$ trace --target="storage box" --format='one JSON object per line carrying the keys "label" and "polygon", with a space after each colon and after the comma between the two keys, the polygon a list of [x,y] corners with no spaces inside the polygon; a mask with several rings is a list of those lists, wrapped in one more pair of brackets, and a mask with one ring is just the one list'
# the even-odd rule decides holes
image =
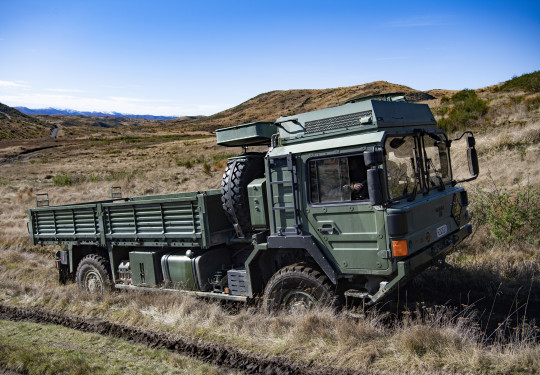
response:
{"label": "storage box", "polygon": [[219,145],[232,147],[235,146],[245,146],[270,144],[272,135],[277,134],[277,128],[275,124],[271,122],[254,122],[216,130],[217,144]]}
{"label": "storage box", "polygon": [[157,252],[153,251],[144,252],[142,251],[129,252],[130,265],[133,283],[136,286],[157,286],[163,279],[160,266],[160,261],[161,255],[165,252],[161,251]]}

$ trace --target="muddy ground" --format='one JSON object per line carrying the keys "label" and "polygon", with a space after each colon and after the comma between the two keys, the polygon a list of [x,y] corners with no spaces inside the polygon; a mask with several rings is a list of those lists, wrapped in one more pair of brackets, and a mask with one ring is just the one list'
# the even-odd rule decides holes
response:
{"label": "muddy ground", "polygon": [[[339,375],[360,374],[358,372],[328,367],[315,366],[309,363],[294,362],[288,359],[280,357],[259,357],[247,352],[233,348],[183,337],[174,337],[167,334],[138,329],[97,319],[86,320],[78,317],[73,317],[50,313],[36,308],[16,308],[8,306],[0,305],[0,319],[14,321],[26,321],[44,324],[55,324],[85,332],[107,335],[146,345],[151,348],[158,349],[167,349],[173,352],[191,356],[200,360],[230,369],[239,370],[248,374],[334,374]],[[379,374],[371,371],[362,374]]]}

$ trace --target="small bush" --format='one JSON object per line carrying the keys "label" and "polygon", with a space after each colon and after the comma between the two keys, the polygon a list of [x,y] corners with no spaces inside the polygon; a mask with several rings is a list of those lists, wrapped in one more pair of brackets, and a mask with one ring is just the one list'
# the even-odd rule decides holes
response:
{"label": "small bush", "polygon": [[70,186],[74,184],[76,180],[76,179],[69,175],[64,173],[62,173],[52,177],[52,181],[55,186]]}
{"label": "small bush", "polygon": [[210,175],[211,173],[211,167],[206,161],[203,165],[203,173],[207,174],[205,175]]}
{"label": "small bush", "polygon": [[446,109],[441,109],[439,114],[443,115],[448,114],[447,116],[442,118],[438,122],[439,127],[449,132],[463,130],[467,127],[467,123],[473,120],[477,120],[481,116],[487,114],[487,102],[479,98],[474,90],[465,89],[453,95],[449,101],[454,104],[450,110]]}
{"label": "small bush", "polygon": [[140,171],[129,171],[122,170],[118,171],[109,171],[109,174],[105,178],[106,181],[112,181],[125,180],[129,181],[137,177],[139,177],[143,175],[144,174]]}
{"label": "small bush", "polygon": [[472,211],[474,220],[480,225],[487,225],[494,239],[505,244],[509,244],[515,240],[524,240],[531,243],[539,244],[540,220],[540,186],[527,185],[514,191],[510,191],[501,186],[491,191],[486,191],[479,189],[476,193],[473,200]]}
{"label": "small bush", "polygon": [[524,99],[523,101],[527,106],[528,111],[531,111],[540,108],[540,95],[535,95],[537,96],[532,96]]}

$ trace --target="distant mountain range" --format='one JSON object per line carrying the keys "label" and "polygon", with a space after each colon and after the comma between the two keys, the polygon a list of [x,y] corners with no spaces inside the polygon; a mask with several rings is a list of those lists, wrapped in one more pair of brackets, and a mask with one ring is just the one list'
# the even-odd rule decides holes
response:
{"label": "distant mountain range", "polygon": [[[78,111],[67,109],[46,108],[42,109],[32,109],[25,107],[12,107],[23,113],[29,115],[73,115],[95,117],[119,117],[132,118],[154,120],[164,120],[175,119],[180,116],[165,116],[143,115],[126,114],[115,112],[96,112]],[[194,116],[191,118],[195,118],[198,116]]]}

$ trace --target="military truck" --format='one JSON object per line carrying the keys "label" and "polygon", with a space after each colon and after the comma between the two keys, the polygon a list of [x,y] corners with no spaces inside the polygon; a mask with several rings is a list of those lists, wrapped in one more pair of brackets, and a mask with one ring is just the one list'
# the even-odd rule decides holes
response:
{"label": "military truck", "polygon": [[[175,292],[234,301],[247,301],[262,297],[265,309],[303,309],[352,301],[370,306],[426,268],[439,262],[470,234],[467,193],[453,176],[450,155],[452,140],[440,129],[427,105],[406,102],[403,97],[386,96],[351,101],[344,105],[280,118],[273,122],[257,122],[216,130],[217,144],[227,147],[242,147],[242,154],[229,158],[220,190],[212,190],[127,198],[114,190],[110,200],[48,207],[48,196],[39,196],[38,207],[30,209],[28,227],[32,244],[65,246],[55,255],[60,282],[76,281],[81,288],[96,294],[108,288]],[[467,157],[470,174],[464,181],[475,179],[479,172],[474,136],[470,131],[457,138],[467,142]],[[248,152],[248,146],[268,146],[267,152]]]}

